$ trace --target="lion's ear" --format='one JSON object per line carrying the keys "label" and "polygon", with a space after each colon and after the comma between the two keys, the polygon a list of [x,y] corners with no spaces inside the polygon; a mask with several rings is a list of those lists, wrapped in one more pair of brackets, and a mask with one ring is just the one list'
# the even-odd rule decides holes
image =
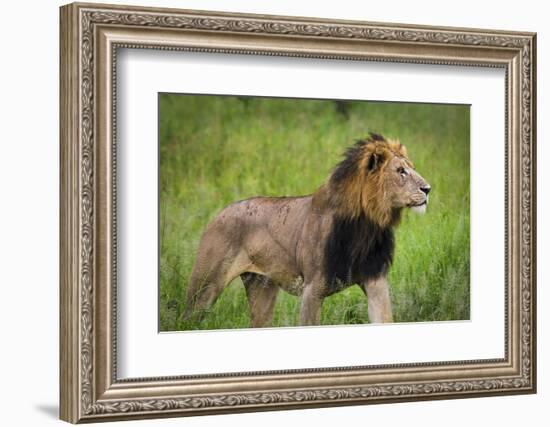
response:
{"label": "lion's ear", "polygon": [[367,166],[367,170],[368,172],[376,170],[383,163],[385,159],[385,153],[383,152],[376,152],[376,151],[371,153],[368,160]]}

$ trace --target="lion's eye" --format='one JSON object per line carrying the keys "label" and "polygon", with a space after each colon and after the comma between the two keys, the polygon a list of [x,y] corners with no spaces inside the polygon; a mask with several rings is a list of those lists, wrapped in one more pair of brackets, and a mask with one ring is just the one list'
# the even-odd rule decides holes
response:
{"label": "lion's eye", "polygon": [[397,170],[398,173],[404,176],[408,173],[406,171],[403,167],[399,167]]}

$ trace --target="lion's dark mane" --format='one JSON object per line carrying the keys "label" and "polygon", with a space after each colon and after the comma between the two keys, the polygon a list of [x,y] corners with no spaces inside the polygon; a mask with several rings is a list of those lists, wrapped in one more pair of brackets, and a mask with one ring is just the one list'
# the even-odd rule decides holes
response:
{"label": "lion's dark mane", "polygon": [[392,262],[394,250],[394,235],[391,227],[382,228],[363,215],[357,218],[349,218],[335,217],[325,248],[325,275],[329,289],[336,291],[340,284],[347,285],[378,277],[383,273],[387,272]]}
{"label": "lion's dark mane", "polygon": [[[393,210],[390,214],[387,225],[380,225],[381,221],[369,216],[364,210],[358,217],[355,210],[347,213],[341,209],[337,209],[325,247],[325,275],[328,285],[329,291],[336,291],[341,287],[375,278],[387,272],[392,262],[394,250],[394,236],[392,226],[398,223],[400,216],[400,210]],[[363,174],[369,174],[376,166],[376,159],[373,154],[365,161],[364,156],[369,155],[367,150],[370,144],[388,142],[381,134],[371,133],[366,139],[359,140],[345,152],[343,160],[338,164],[331,175],[329,188],[332,205],[336,207],[345,206],[345,202],[352,197],[357,197],[358,193],[353,191],[355,187],[365,185],[364,181],[355,179]],[[362,161],[365,166],[365,171],[360,170],[360,165]],[[345,195],[346,190],[353,190]],[[352,183],[346,187],[345,182]]]}

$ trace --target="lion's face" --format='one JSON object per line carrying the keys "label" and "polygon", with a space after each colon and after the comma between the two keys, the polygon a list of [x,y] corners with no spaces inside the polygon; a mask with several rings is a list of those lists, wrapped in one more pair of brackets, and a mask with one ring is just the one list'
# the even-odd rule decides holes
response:
{"label": "lion's face", "polygon": [[386,175],[384,181],[384,190],[387,196],[390,200],[393,208],[411,208],[416,211],[421,212],[425,211],[428,200],[428,195],[431,189],[428,183],[414,168],[411,162],[404,156],[393,155],[387,162],[382,173]]}
{"label": "lion's face", "polygon": [[359,141],[347,150],[343,161],[338,164],[330,178],[329,182],[332,200],[340,215],[344,217],[356,218],[364,214],[375,223],[383,227],[394,225],[399,219],[401,208],[411,208],[421,212],[425,211],[430,190],[430,186],[423,177],[418,174],[408,157],[406,148],[399,141],[387,140],[378,134],[370,134],[369,138]]}

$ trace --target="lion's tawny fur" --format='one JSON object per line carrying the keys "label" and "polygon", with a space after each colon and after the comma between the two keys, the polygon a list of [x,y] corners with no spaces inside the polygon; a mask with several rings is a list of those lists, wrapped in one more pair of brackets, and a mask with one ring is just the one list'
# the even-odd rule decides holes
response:
{"label": "lion's tawny fur", "polygon": [[392,317],[386,276],[393,254],[393,227],[398,224],[402,208],[426,204],[430,185],[415,171],[403,144],[371,133],[368,138],[359,141],[345,152],[344,158],[336,167],[325,183],[312,195],[297,197],[257,197],[234,203],[222,210],[207,227],[202,237],[193,271],[187,290],[186,318],[201,314],[211,306],[227,284],[237,276],[241,276],[249,300],[252,326],[266,326],[270,323],[278,290],[282,289],[292,294],[301,296],[301,324],[319,324],[322,301],[324,297],[357,283],[369,297],[369,320],[375,322],[391,321]]}

